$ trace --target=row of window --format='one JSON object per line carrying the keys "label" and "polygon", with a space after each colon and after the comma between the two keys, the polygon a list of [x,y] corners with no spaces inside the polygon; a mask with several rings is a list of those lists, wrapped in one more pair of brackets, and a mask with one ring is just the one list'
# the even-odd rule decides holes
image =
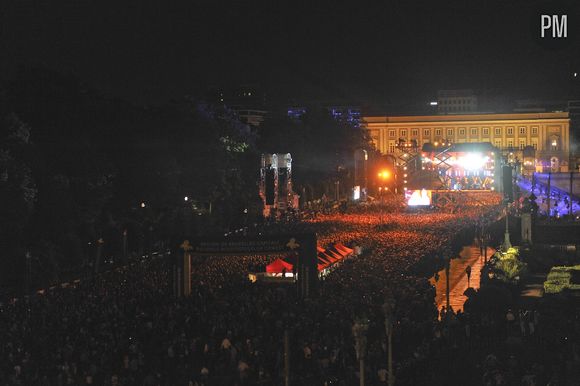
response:
{"label": "row of window", "polygon": [[[470,132],[473,137],[479,135],[479,128],[471,128]],[[499,127],[494,128],[494,132],[496,136],[501,136],[503,128]],[[506,135],[514,135],[514,127],[506,127]],[[446,133],[448,137],[452,137],[454,134],[454,128],[447,128]],[[519,127],[519,135],[526,135],[527,132],[527,128],[522,126],[523,127]],[[419,136],[419,129],[410,129],[411,136]],[[423,136],[429,137],[431,134],[431,129],[423,129]],[[482,128],[481,131],[483,136],[489,136],[489,128]],[[538,127],[531,127],[531,135],[538,135]],[[458,135],[466,135],[466,128],[458,128]],[[400,136],[405,137],[407,136],[407,129],[400,129]],[[435,136],[442,136],[442,129],[434,129]],[[389,137],[394,138],[396,137],[396,130],[389,130]]]}
{"label": "row of window", "polygon": [[449,106],[451,107],[446,106],[442,106],[441,109],[442,111],[449,112],[461,111],[465,112],[472,111],[472,108],[469,106]]}
{"label": "row of window", "polygon": [[[504,142],[500,139],[494,139],[493,145],[498,148],[502,148],[506,147],[511,148],[515,148],[513,139],[509,139]],[[530,145],[537,150],[538,146],[537,140],[533,140],[531,144],[528,144],[525,139],[520,139],[517,146],[522,151],[526,146]],[[396,141],[389,141],[389,152],[394,154],[396,147]],[[553,150],[558,150],[557,144],[551,144],[550,149]],[[424,140],[423,143],[428,143],[428,140]],[[462,140],[457,143],[463,142]]]}
{"label": "row of window", "polygon": [[470,99],[443,99],[442,101],[441,99],[441,104],[445,105],[446,104],[450,104],[448,105],[455,104],[470,104],[474,103],[474,100]]}

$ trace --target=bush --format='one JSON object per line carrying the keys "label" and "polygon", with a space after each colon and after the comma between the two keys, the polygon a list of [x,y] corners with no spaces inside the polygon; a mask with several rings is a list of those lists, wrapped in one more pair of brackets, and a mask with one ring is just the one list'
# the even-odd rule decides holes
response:
{"label": "bush", "polygon": [[577,279],[580,277],[580,264],[575,266],[556,266],[551,269],[544,284],[545,293],[551,293],[549,294],[560,293],[566,289],[573,290],[580,290],[580,284]]}
{"label": "bush", "polygon": [[492,271],[496,279],[509,284],[517,284],[522,276],[524,275],[527,270],[527,264],[518,259],[519,252],[517,247],[512,247],[506,252],[496,252],[492,258]]}

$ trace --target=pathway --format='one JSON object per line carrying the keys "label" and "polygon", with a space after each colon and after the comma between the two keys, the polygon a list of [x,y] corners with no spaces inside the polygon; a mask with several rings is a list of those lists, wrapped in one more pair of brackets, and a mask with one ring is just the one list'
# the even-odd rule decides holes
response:
{"label": "pathway", "polygon": [[[481,255],[479,246],[473,245],[463,248],[460,254],[460,258],[452,259],[450,266],[450,305],[454,311],[463,310],[463,306],[467,298],[464,293],[468,287],[468,283],[466,271],[467,266],[471,266],[470,286],[475,289],[479,289],[480,285],[480,272],[483,265],[484,256]],[[435,299],[438,311],[446,304],[446,275],[444,269],[439,272],[439,279],[437,283],[433,277],[430,281],[436,288],[436,297]],[[495,249],[488,247],[487,254],[488,259],[495,253]]]}

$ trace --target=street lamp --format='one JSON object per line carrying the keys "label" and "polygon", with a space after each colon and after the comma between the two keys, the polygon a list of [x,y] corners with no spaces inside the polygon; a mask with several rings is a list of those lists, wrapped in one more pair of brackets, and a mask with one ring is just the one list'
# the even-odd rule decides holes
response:
{"label": "street lamp", "polygon": [[355,339],[355,347],[357,358],[359,361],[359,374],[360,386],[365,386],[365,367],[364,362],[366,350],[367,343],[367,339],[366,334],[368,330],[368,322],[365,318],[361,318],[356,321],[352,327],[352,332]]}

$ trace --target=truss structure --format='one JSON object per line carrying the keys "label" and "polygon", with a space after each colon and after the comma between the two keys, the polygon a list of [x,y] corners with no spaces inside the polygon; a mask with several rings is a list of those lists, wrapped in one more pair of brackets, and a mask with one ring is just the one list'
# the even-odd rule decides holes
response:
{"label": "truss structure", "polygon": [[396,145],[397,152],[396,163],[399,166],[400,172],[402,168],[402,178],[399,179],[402,182],[403,190],[407,190],[408,181],[410,181],[419,170],[421,149],[416,140],[411,140],[409,143],[403,140],[399,140]]}

